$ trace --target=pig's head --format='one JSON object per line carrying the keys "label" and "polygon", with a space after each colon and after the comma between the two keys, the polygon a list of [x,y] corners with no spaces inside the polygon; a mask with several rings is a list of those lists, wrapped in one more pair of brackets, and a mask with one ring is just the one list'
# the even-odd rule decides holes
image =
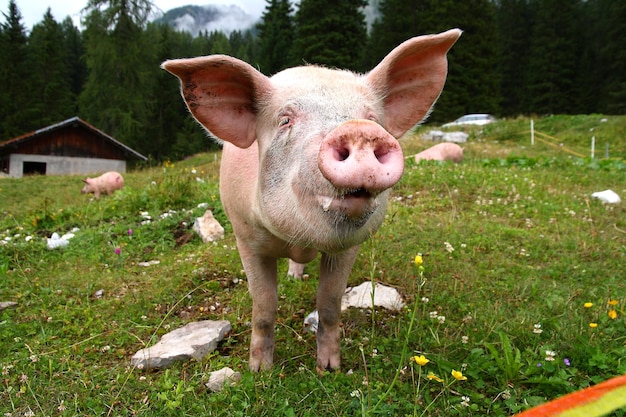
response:
{"label": "pig's head", "polygon": [[306,66],[287,69],[269,78],[241,60],[221,55],[166,61],[162,67],[181,78],[183,96],[194,117],[213,135],[240,148],[259,146],[259,165],[255,200],[265,228],[289,243],[314,247],[329,252],[345,249],[361,242],[380,225],[384,217],[389,190],[403,174],[404,158],[397,139],[426,117],[442,90],[447,74],[447,52],[461,34],[460,30],[451,30],[440,34],[413,38],[394,49],[379,65],[365,75],[315,66]]}
{"label": "pig's head", "polygon": [[85,183],[81,191],[82,194],[93,192],[92,180],[91,178],[87,178],[82,181]]}

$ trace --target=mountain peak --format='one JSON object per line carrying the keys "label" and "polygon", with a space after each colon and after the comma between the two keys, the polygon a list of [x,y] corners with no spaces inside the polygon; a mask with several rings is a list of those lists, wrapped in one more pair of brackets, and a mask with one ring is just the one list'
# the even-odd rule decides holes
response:
{"label": "mountain peak", "polygon": [[258,19],[247,13],[236,5],[219,5],[209,4],[200,6],[196,5],[187,5],[175,8],[167,11],[154,21],[166,23],[176,30],[190,32],[195,38],[200,32],[209,31],[207,32],[218,31],[226,33],[227,35],[236,30],[244,30],[252,28]]}

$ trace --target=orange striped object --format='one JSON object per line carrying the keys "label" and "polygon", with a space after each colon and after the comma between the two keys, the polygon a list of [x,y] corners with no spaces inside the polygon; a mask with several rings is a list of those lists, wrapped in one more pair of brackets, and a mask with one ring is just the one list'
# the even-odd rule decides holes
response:
{"label": "orange striped object", "polygon": [[513,417],[597,417],[605,415],[613,411],[626,406],[626,375],[623,375],[573,393],[569,394],[516,415]]}

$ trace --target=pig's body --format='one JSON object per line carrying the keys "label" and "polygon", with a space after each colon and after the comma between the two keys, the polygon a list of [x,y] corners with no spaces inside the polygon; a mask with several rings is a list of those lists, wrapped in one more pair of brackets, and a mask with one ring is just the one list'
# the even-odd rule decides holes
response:
{"label": "pig's body", "polygon": [[232,224],[253,302],[250,365],[251,370],[267,369],[273,364],[274,328],[277,310],[277,258],[291,259],[290,274],[302,274],[302,265],[322,253],[317,300],[319,315],[317,362],[318,369],[334,369],[340,366],[339,341],[340,302],[360,244],[376,231],[383,221],[390,187],[400,179],[403,169],[403,157],[397,138],[425,117],[442,89],[447,71],[446,53],[461,33],[457,29],[439,35],[415,38],[398,47],[366,76],[313,66],[291,68],[268,78],[244,62],[223,55],[168,61],[163,66],[181,79],[183,96],[194,116],[212,134],[225,141],[220,174],[220,189],[223,205]]}
{"label": "pig's body", "polygon": [[87,178],[83,181],[86,183],[81,191],[83,194],[88,193],[93,193],[95,198],[99,198],[101,194],[111,194],[124,187],[124,180],[120,173],[113,171],[109,171],[95,178]]}
{"label": "pig's body", "polygon": [[462,162],[463,158],[463,149],[458,144],[445,142],[435,145],[415,155],[415,161],[418,162],[422,160],[451,161],[458,163]]}

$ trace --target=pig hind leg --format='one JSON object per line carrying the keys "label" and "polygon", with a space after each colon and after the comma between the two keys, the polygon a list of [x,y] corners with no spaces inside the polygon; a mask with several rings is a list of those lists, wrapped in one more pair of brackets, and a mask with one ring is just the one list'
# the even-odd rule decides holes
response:
{"label": "pig hind leg", "polygon": [[298,263],[290,259],[289,262],[288,276],[291,277],[297,278],[299,279],[303,277],[304,272],[305,264]]}

